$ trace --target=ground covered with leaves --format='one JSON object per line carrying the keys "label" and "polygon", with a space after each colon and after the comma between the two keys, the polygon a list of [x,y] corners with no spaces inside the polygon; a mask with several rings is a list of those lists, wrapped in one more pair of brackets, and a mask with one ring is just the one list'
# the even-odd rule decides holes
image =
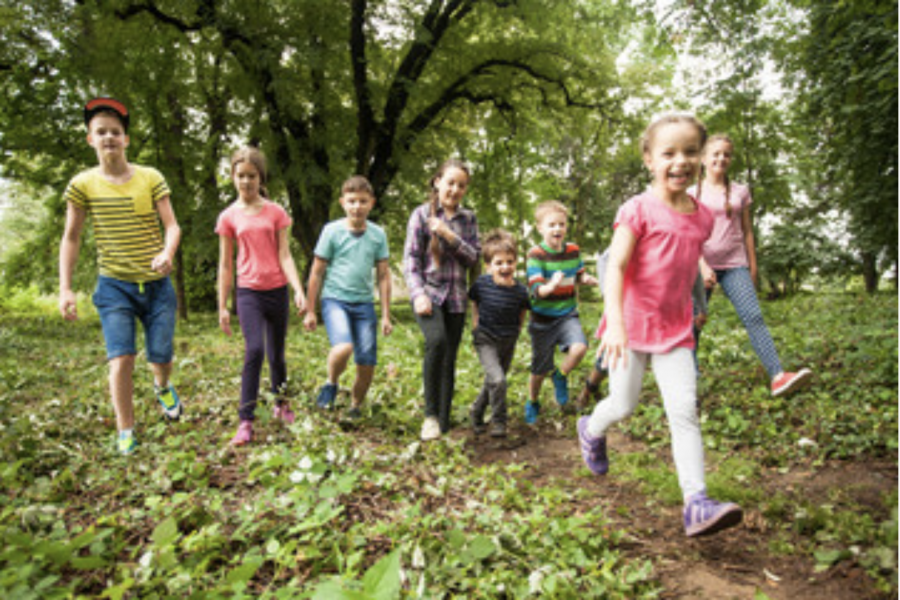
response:
{"label": "ground covered with leaves", "polygon": [[[742,504],[745,524],[711,538],[687,541],[681,529],[680,494],[671,462],[667,425],[656,388],[648,380],[638,412],[610,435],[612,466],[608,476],[596,479],[582,465],[575,440],[575,416],[554,408],[549,384],[544,391],[545,412],[537,428],[521,424],[530,349],[526,335],[520,342],[511,378],[512,434],[505,441],[473,436],[466,423],[467,408],[479,389],[481,371],[467,335],[461,352],[454,416],[458,426],[440,442],[421,445],[420,334],[406,307],[398,305],[396,333],[381,341],[379,370],[360,426],[345,421],[346,391],[333,413],[313,409],[328,346],[324,331],[308,334],[294,321],[289,343],[290,395],[299,420],[289,428],[271,419],[271,397],[259,406],[256,443],[236,450],[227,445],[236,428],[242,343],[219,333],[213,315],[195,315],[178,327],[175,381],[187,409],[180,423],[164,424],[153,399],[149,371],[141,368],[136,378],[138,452],[127,458],[114,453],[114,424],[98,321],[92,316],[64,325],[49,306],[23,301],[0,304],[0,538],[0,597],[7,598],[434,598],[896,598],[897,592],[897,295],[816,294],[765,304],[764,311],[786,367],[810,366],[817,374],[812,388],[786,399],[773,399],[744,332],[727,302],[715,296],[700,356],[702,413],[710,495]],[[591,330],[600,306],[585,302],[582,323]],[[584,365],[573,377],[573,388],[586,372]]]}

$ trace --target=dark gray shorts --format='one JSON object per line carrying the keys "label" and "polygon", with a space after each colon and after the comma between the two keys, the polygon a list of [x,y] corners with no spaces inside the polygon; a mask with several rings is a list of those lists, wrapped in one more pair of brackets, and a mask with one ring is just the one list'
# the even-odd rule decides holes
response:
{"label": "dark gray shorts", "polygon": [[535,320],[533,313],[528,328],[532,343],[532,351],[531,374],[542,375],[553,371],[555,347],[566,353],[571,346],[578,343],[588,345],[576,310],[570,313],[560,318],[544,321]]}

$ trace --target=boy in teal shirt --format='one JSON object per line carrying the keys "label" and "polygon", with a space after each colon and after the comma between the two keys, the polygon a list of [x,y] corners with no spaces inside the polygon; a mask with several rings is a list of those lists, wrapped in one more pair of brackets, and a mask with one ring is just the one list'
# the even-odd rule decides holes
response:
{"label": "boy in teal shirt", "polygon": [[353,353],[357,367],[356,377],[351,394],[351,406],[346,416],[353,420],[360,418],[360,407],[371,384],[377,359],[377,320],[374,307],[374,269],[376,273],[381,307],[381,332],[387,337],[392,331],[390,315],[391,281],[388,262],[389,254],[387,238],[384,229],[366,219],[375,203],[374,190],[363,176],[353,176],[343,184],[340,199],[346,218],[328,223],[323,229],[314,251],[315,256],[308,285],[308,311],[304,321],[305,327],[312,332],[317,326],[315,307],[321,293],[323,318],[331,346],[327,361],[327,381],[320,390],[317,400],[318,407],[329,409],[333,406],[338,390],[338,381]]}

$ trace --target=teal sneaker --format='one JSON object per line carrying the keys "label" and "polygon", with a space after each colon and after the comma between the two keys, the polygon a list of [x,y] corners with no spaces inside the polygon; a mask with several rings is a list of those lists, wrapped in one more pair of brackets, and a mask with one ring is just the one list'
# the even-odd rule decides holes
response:
{"label": "teal sneaker", "polygon": [[525,405],[525,422],[530,425],[535,424],[537,420],[540,413],[540,404],[537,402],[528,401]]}
{"label": "teal sneaker", "polygon": [[173,386],[162,387],[154,385],[156,396],[163,410],[164,415],[167,420],[174,421],[179,420],[183,410],[180,400]]}
{"label": "teal sneaker", "polygon": [[569,399],[568,384],[567,376],[561,373],[558,368],[553,371],[551,377],[554,387],[556,401],[561,407],[566,405]]}
{"label": "teal sneaker", "polygon": [[119,453],[123,455],[129,455],[134,452],[138,445],[134,436],[133,433],[120,432],[117,441],[117,448]]}

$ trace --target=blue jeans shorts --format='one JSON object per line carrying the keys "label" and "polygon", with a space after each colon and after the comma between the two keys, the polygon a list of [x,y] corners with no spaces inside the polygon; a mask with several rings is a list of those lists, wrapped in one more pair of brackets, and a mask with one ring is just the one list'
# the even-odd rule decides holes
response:
{"label": "blue jeans shorts", "polygon": [[536,318],[533,313],[527,329],[532,339],[532,354],[531,373],[537,375],[544,375],[553,370],[554,362],[554,353],[556,346],[563,352],[567,352],[572,345],[579,344],[588,345],[577,312],[573,310],[568,314],[558,318],[544,320]]}
{"label": "blue jeans shorts", "polygon": [[100,275],[93,297],[93,302],[99,314],[105,341],[108,360],[123,356],[136,354],[136,319],[141,321],[145,334],[145,344],[148,363],[166,364],[172,361],[177,301],[174,289],[169,278],[138,284]]}
{"label": "blue jeans shorts", "polygon": [[348,343],[353,344],[354,358],[356,365],[371,366],[377,365],[377,319],[373,303],[350,303],[331,298],[322,298],[322,315],[331,346]]}

